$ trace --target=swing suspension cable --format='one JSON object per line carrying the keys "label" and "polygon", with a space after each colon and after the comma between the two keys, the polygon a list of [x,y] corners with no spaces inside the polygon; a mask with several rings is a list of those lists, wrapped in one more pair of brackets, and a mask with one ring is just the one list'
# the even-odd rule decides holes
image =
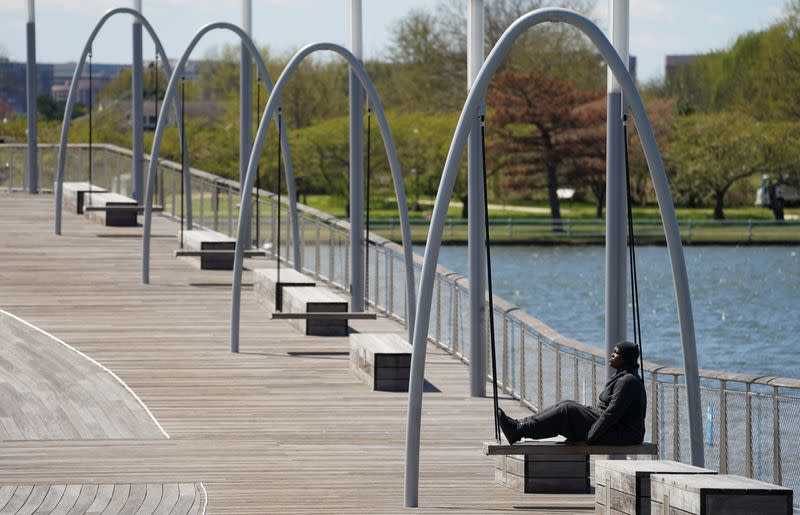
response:
{"label": "swing suspension cable", "polygon": [[497,362],[495,346],[495,335],[491,258],[488,203],[488,185],[486,169],[485,144],[485,117],[482,113],[480,117],[481,133],[481,146],[482,160],[484,207],[485,242],[487,273],[488,305],[488,310],[490,329],[490,341],[492,376],[493,398],[493,414],[495,430],[495,437],[498,443],[501,441],[498,413],[499,404],[498,397],[497,372]]}
{"label": "swing suspension cable", "polygon": [[367,306],[369,303],[369,250],[370,240],[369,236],[370,228],[370,201],[371,167],[371,107],[368,105],[367,116],[367,125],[366,180],[366,205],[365,228],[365,298]]}
{"label": "swing suspension cable", "polygon": [[[280,285],[281,253],[281,173],[282,169],[281,165],[282,157],[281,149],[282,127],[282,109],[278,106],[278,128],[277,149],[277,185],[276,189],[277,201],[277,223],[276,246],[277,250],[276,255],[276,285]],[[281,289],[276,286],[276,306],[278,306],[278,293]]]}
{"label": "swing suspension cable", "polygon": [[184,223],[185,183],[184,179],[185,169],[185,149],[186,145],[185,132],[185,77],[181,76],[181,108],[180,131],[180,142],[181,150],[180,154],[181,164],[181,183],[180,206],[180,218],[181,222],[180,231],[180,248],[184,249]]}
{"label": "swing suspension cable", "polygon": [[627,114],[623,114],[623,132],[626,186],[627,208],[627,216],[628,244],[630,267],[631,299],[632,305],[632,319],[634,343],[639,346],[640,370],[642,380],[644,380],[644,371],[641,330],[641,322],[638,289],[638,282],[635,251],[635,238],[633,222],[630,170],[628,155],[628,123]]}
{"label": "swing suspension cable", "polygon": [[[256,214],[256,234],[255,245],[258,249],[260,245],[260,185],[259,160],[256,164],[256,190],[255,194]],[[256,96],[257,96],[255,121],[257,129],[259,124],[260,108],[260,101],[261,81],[260,72],[256,66],[256,73],[257,77],[256,86]],[[279,147],[280,145],[280,139],[279,141]]]}
{"label": "swing suspension cable", "polygon": [[91,202],[91,191],[93,188],[93,115],[93,96],[92,92],[93,82],[92,52],[91,48],[88,55],[89,61],[89,96],[88,98],[89,102],[88,111],[89,109],[88,126],[88,165],[89,187],[89,205]]}

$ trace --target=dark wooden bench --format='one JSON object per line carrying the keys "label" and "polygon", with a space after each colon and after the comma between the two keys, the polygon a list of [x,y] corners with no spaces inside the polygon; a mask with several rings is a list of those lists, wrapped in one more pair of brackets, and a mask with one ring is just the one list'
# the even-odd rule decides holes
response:
{"label": "dark wooden bench", "polygon": [[108,190],[99,186],[84,182],[64,182],[62,186],[63,198],[63,206],[74,207],[76,214],[84,214],[84,201],[86,194],[91,192],[92,194],[108,192]]}
{"label": "dark wooden bench", "polygon": [[136,201],[128,197],[112,192],[106,192],[102,193],[93,193],[85,199],[87,202],[84,208],[84,212],[86,217],[93,220],[99,221],[107,226],[138,226],[137,217],[140,210]]}
{"label": "dark wooden bench", "polygon": [[[282,311],[283,307],[282,299],[283,288],[288,287],[312,287],[316,286],[316,281],[292,268],[281,268],[279,274],[277,268],[260,268],[254,270],[254,291],[257,301],[266,307],[269,312]],[[278,282],[278,275],[280,275],[280,282]]]}
{"label": "dark wooden bench", "polygon": [[594,464],[595,503],[596,513],[609,513],[631,515],[647,515],[651,513],[651,490],[650,479],[652,474],[716,474],[716,471],[669,460],[596,460]]}
{"label": "dark wooden bench", "polygon": [[672,515],[732,515],[742,514],[775,515],[791,515],[793,511],[793,491],[788,488],[734,475],[713,475],[653,474],[650,479],[651,493],[651,513],[655,514],[668,513]]}
{"label": "dark wooden bench", "polygon": [[402,336],[395,334],[356,333],[350,335],[350,368],[352,372],[374,390],[393,391],[408,391],[408,387],[412,347]]}
{"label": "dark wooden bench", "polygon": [[589,445],[577,442],[567,442],[560,438],[542,440],[524,440],[515,444],[488,442],[484,444],[484,454],[496,456],[495,477],[497,482],[512,489],[526,493],[591,493],[592,489],[590,479],[590,455],[658,455],[657,445],[647,442],[636,445]]}

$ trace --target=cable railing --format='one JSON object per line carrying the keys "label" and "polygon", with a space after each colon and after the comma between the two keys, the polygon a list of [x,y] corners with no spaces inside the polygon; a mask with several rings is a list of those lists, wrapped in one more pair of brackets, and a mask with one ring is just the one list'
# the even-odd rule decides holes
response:
{"label": "cable railing", "polygon": [[[786,486],[800,492],[800,403],[800,379],[700,370],[705,466]],[[502,392],[531,410],[570,398],[586,404],[595,404],[606,379],[605,349],[568,338],[500,297],[493,297],[498,365],[498,383]],[[689,462],[689,438],[684,371],[645,361],[645,382],[648,395],[647,440],[658,443],[660,458]],[[349,284],[349,223],[299,203],[300,269],[324,283],[346,292]],[[468,279],[439,266],[434,283],[429,341],[468,365],[470,350]],[[370,233],[368,254],[367,303],[373,310],[406,324],[406,297],[402,247],[388,239]],[[194,223],[235,237],[240,183],[191,168]],[[275,259],[279,244],[281,260],[293,266],[287,202],[284,196],[279,208],[276,194],[261,190],[253,218],[253,244],[264,249]],[[94,145],[95,182],[123,194],[130,192],[131,151],[110,145]],[[180,165],[163,159],[158,166],[156,201],[164,206],[163,216],[180,217]],[[25,145],[0,145],[0,182],[0,188],[22,189]],[[66,171],[67,180],[86,180],[87,145],[70,145]],[[52,178],[57,150],[42,144],[39,155],[43,163],[52,163],[52,169],[40,168],[43,179]],[[282,241],[276,241],[277,211],[281,208]],[[419,277],[423,258],[415,254],[415,277]],[[10,173],[2,174],[4,163],[12,163]],[[800,496],[795,495],[795,506],[800,505]]]}

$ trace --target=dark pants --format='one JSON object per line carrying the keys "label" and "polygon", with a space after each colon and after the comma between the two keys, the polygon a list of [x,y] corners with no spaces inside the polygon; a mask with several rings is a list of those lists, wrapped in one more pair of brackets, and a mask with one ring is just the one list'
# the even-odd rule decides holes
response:
{"label": "dark pants", "polygon": [[521,420],[522,437],[533,439],[542,439],[561,435],[569,440],[580,441],[585,441],[589,431],[594,423],[598,420],[602,413],[599,409],[583,405],[571,400],[566,400],[549,407],[534,415]]}

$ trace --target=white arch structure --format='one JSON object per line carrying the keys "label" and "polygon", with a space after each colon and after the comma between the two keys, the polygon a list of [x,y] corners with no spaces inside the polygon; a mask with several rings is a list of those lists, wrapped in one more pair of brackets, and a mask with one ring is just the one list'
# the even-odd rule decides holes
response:
{"label": "white arch structure", "polygon": [[685,371],[691,443],[691,458],[694,465],[702,466],[704,461],[703,451],[699,380],[694,327],[687,273],[675,211],[662,159],[643,103],[631,76],[612,45],[600,29],[590,20],[574,11],[557,8],[547,8],[533,11],[517,19],[503,34],[487,58],[470,90],[457,125],[444,167],[428,234],[419,289],[416,322],[413,337],[413,350],[410,374],[406,445],[405,484],[405,507],[416,507],[418,503],[420,431],[425,360],[433,284],[447,211],[465,144],[470,131],[472,116],[476,115],[492,77],[518,37],[530,27],[544,22],[567,23],[581,30],[592,42],[601,54],[619,83],[636,123],[660,208],[672,271],[679,321]]}
{"label": "white arch structure", "polygon": [[[233,24],[225,22],[218,22],[205,25],[196,34],[184,52],[169,80],[154,136],[146,184],[146,195],[144,203],[144,213],[142,259],[142,283],[149,284],[150,239],[152,220],[152,205],[154,194],[157,165],[157,159],[160,152],[166,120],[165,113],[166,106],[174,99],[177,103],[177,87],[184,71],[186,62],[199,41],[209,32],[215,30],[227,30],[236,34],[255,60],[271,98],[273,86],[265,63],[251,37],[241,28]],[[293,248],[294,267],[300,269],[300,245],[295,184],[290,150],[285,132],[282,131],[281,146],[283,150],[287,181],[287,193],[289,203]],[[184,174],[185,194],[191,200],[190,180],[188,174]],[[242,202],[245,202],[244,197],[245,192],[241,190]]]}
{"label": "white arch structure", "polygon": [[[146,18],[138,11],[131,8],[121,7],[107,11],[100,19],[91,33],[84,47],[72,78],[67,100],[62,127],[56,173],[55,210],[55,235],[61,235],[61,229],[64,171],[66,158],[68,134],[77,93],[79,78],[82,74],[86,59],[91,50],[94,39],[108,19],[119,14],[129,14],[138,20],[146,28],[152,39],[168,75],[172,73],[168,58],[161,43],[154,30]],[[177,118],[180,113],[180,105],[176,102],[174,106]],[[167,104],[166,101],[161,112],[162,119],[165,115]]]}
{"label": "white arch structure", "polygon": [[281,74],[267,103],[256,134],[242,191],[241,208],[239,213],[237,243],[235,253],[232,289],[231,324],[231,352],[238,352],[239,339],[241,283],[243,267],[243,244],[251,216],[250,198],[259,156],[262,150],[270,118],[276,115],[283,89],[301,62],[312,53],[320,51],[331,51],[340,55],[346,60],[366,92],[367,100],[375,112],[389,162],[399,211],[406,272],[406,306],[407,324],[410,338],[415,326],[414,315],[416,308],[413,253],[407,203],[401,168],[390,129],[379,97],[362,62],[347,49],[337,44],[324,42],[308,45],[298,51],[289,62]]}

